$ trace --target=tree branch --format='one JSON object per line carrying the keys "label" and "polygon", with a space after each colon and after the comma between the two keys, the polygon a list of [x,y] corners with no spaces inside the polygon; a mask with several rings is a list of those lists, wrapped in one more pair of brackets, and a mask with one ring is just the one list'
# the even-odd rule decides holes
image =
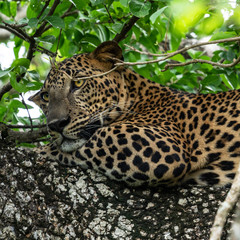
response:
{"label": "tree branch", "polygon": [[37,19],[41,19],[40,18],[45,10],[48,6],[50,2],[50,0],[47,0],[45,3],[45,4],[41,11],[37,17]]}
{"label": "tree branch", "polygon": [[9,81],[8,83],[3,86],[0,90],[0,100],[1,100],[4,94],[8,92],[12,89],[12,87]]}
{"label": "tree branch", "polygon": [[105,3],[104,6],[109,16],[111,24],[112,23],[114,23],[114,21]]}
{"label": "tree branch", "polygon": [[9,128],[19,128],[23,129],[34,128],[42,128],[46,127],[46,124],[32,125],[33,126],[29,125],[20,125],[10,124],[5,125]]}
{"label": "tree branch", "polygon": [[24,36],[26,35],[23,35],[18,31],[15,29],[10,26],[12,25],[9,26],[0,24],[0,28],[4,29],[10,32],[15,35],[21,39],[25,40],[25,41],[29,42],[29,39]]}
{"label": "tree branch", "polygon": [[10,141],[17,141],[23,143],[30,143],[34,142],[40,138],[44,137],[48,134],[47,127],[40,128],[37,130],[25,132],[19,132],[9,129],[8,126],[2,123],[0,123],[0,127],[1,137],[3,140]]}
{"label": "tree branch", "polygon": [[209,64],[213,66],[224,67],[232,67],[236,65],[240,62],[240,55],[237,59],[233,60],[233,62],[228,64],[224,64],[216,62],[200,59],[194,59],[184,63],[170,63],[165,65],[164,69],[160,70],[163,72],[169,69],[170,67],[183,66],[189,65],[193,63],[205,63]]}
{"label": "tree branch", "polygon": [[[222,39],[213,41],[200,43],[192,45],[193,46],[186,47],[171,53],[164,55],[165,57],[158,59],[148,61],[138,62],[122,62],[114,64],[117,66],[129,65],[127,66],[142,65],[148,64],[155,63],[156,63],[167,60],[168,59],[176,55],[186,51],[190,49],[205,45],[221,43],[229,42],[240,41],[240,37],[234,37],[232,38]],[[151,55],[149,52],[148,55]],[[159,56],[163,56],[162,54]],[[154,56],[156,56],[155,53]]]}
{"label": "tree branch", "polygon": [[[68,16],[74,15],[75,14],[79,12],[78,10],[70,11],[69,12],[70,7],[61,17],[62,19]],[[43,31],[44,32],[48,30],[53,26],[50,25],[48,26],[46,26]]]}
{"label": "tree branch", "polygon": [[[46,25],[47,25],[48,22],[46,21],[44,21],[39,28],[38,28],[33,36],[33,37],[37,37],[41,36],[41,34],[46,30],[44,30]],[[60,0],[55,0],[47,16],[51,16],[54,12],[57,6],[60,4]]]}
{"label": "tree branch", "polygon": [[137,21],[139,18],[135,16],[132,16],[130,20],[126,23],[125,24],[122,29],[120,33],[115,36],[113,40],[114,41],[118,42],[118,43],[127,37],[127,33],[130,31],[133,26]]}
{"label": "tree branch", "polygon": [[215,219],[213,226],[211,229],[211,231],[210,240],[216,240],[221,239],[221,236],[226,219],[229,213],[236,203],[238,199],[240,196],[240,164],[239,164],[237,172],[230,190],[228,193],[226,198],[219,208],[217,213]]}

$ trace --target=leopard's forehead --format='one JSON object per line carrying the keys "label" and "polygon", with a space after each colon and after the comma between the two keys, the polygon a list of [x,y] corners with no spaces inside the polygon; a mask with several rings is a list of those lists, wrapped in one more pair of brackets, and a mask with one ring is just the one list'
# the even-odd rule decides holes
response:
{"label": "leopard's forehead", "polygon": [[88,58],[88,54],[78,54],[80,55],[75,55],[71,58],[67,58],[61,62],[60,62],[53,64],[45,81],[44,85],[46,88],[53,87],[62,87],[69,81],[71,81],[71,78],[85,76],[92,72],[92,66],[90,63],[90,59]]}

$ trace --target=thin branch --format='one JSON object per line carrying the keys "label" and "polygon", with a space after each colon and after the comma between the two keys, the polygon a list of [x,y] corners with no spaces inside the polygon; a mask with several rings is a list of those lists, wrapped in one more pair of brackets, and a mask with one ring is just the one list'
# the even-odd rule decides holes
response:
{"label": "thin branch", "polygon": [[59,47],[61,35],[62,33],[62,29],[60,29],[58,40],[56,49],[55,54],[56,56],[57,54],[57,52]]}
{"label": "thin branch", "polygon": [[[62,19],[68,16],[74,15],[75,14],[79,12],[80,11],[76,10],[70,12],[70,10],[68,13],[68,9],[61,17]],[[45,32],[51,28],[52,28],[52,25],[49,25],[45,27],[43,31],[44,32]]]}
{"label": "thin branch", "polygon": [[0,130],[3,134],[2,135],[3,139],[7,141],[17,141],[23,143],[30,143],[34,142],[38,139],[44,137],[48,134],[47,127],[40,128],[37,130],[25,132],[20,132],[9,129],[6,124],[0,123]]}
{"label": "thin branch", "polygon": [[54,53],[51,51],[45,48],[38,45],[38,46],[34,48],[34,50],[39,52],[42,53],[43,53],[51,57],[56,57],[56,53]]}
{"label": "thin branch", "polygon": [[46,124],[32,125],[33,126],[29,125],[20,125],[10,124],[8,125],[9,124],[5,125],[9,128],[18,128],[22,129],[35,128],[41,128],[46,127]]}
{"label": "thin branch", "polygon": [[141,51],[127,44],[124,44],[124,46],[125,46],[132,50],[136,52],[144,55],[153,56],[160,57],[169,55],[169,53],[157,54],[152,53],[143,51]]}
{"label": "thin branch", "polygon": [[10,24],[4,21],[2,21],[9,30],[10,32],[10,29],[14,32],[19,34],[19,36],[22,36],[25,41],[29,42],[31,41],[31,37],[21,29],[22,26],[26,26],[26,24],[22,25]]}
{"label": "thin branch", "polygon": [[114,24],[114,21],[105,3],[104,6],[110,18],[112,24],[113,22]]}
{"label": "thin branch", "polygon": [[[183,52],[183,48],[179,50],[174,52],[161,59],[151,60],[153,61],[137,62],[125,62],[118,59],[114,59],[113,57],[113,60],[117,60],[120,62],[116,63],[115,62],[115,67],[112,69],[108,71],[101,74],[94,75],[85,77],[77,78],[75,79],[78,80],[84,80],[102,76],[106,75],[112,72],[118,68],[116,67],[130,65],[130,66],[135,65],[140,65],[154,63],[158,62],[163,61],[177,54],[179,54],[180,51]],[[195,59],[186,63],[178,63],[174,65],[176,66],[180,66],[187,65],[193,63],[207,63],[215,66],[224,67],[232,67],[239,63],[240,61],[240,55],[238,58],[231,63],[229,64],[224,64],[210,61],[199,59]],[[217,43],[224,42],[226,39],[229,43],[231,41],[235,41],[240,40],[240,37],[235,37],[237,38],[225,39],[214,41],[214,43],[219,42]],[[204,45],[210,44],[213,44],[213,42],[206,42],[204,43],[200,43]],[[168,64],[170,65],[166,65],[165,68],[173,65],[175,64]],[[186,52],[186,50],[190,49],[190,47],[186,47],[188,48],[184,48]],[[195,46],[199,44],[196,44],[191,47],[197,47]],[[161,70],[164,71],[165,71],[165,69]],[[64,72],[64,74],[68,74]],[[69,78],[71,77],[69,76],[68,76]]]}
{"label": "thin branch", "polygon": [[119,42],[126,38],[127,36],[127,34],[131,29],[135,23],[136,23],[139,18],[135,16],[132,16],[130,20],[126,23],[125,24],[122,29],[121,32],[114,37],[113,41]]}
{"label": "thin branch", "polygon": [[[156,63],[161,61],[165,61],[165,60],[170,58],[176,55],[186,51],[190,49],[205,45],[214,44],[229,42],[240,41],[240,37],[234,37],[232,38],[222,39],[213,41],[200,43],[189,46],[178,50],[174,52],[168,54],[164,57],[160,59],[157,59],[149,61],[137,62],[135,63],[131,62],[117,63],[115,64],[119,66],[123,65],[127,65],[131,66],[136,65],[142,65],[152,63]],[[148,55],[151,55],[149,52]],[[162,56],[161,54],[160,56]]]}
{"label": "thin branch", "polygon": [[[33,37],[37,37],[42,36],[40,35],[44,32],[45,26],[46,26],[48,22],[46,21],[44,21],[39,28],[38,28],[33,36]],[[56,8],[60,3],[60,0],[55,0],[48,14],[47,15],[47,16],[51,16],[54,12]]]}
{"label": "thin branch", "polygon": [[205,63],[213,65],[211,66],[226,67],[232,67],[236,65],[240,62],[240,55],[237,59],[233,60],[233,62],[228,64],[224,64],[216,62],[200,59],[194,59],[184,63],[170,63],[165,65],[164,69],[160,70],[163,72],[169,69],[170,67],[183,66],[189,65],[193,63]]}
{"label": "thin branch", "polygon": [[22,95],[22,93],[20,93],[21,99],[22,97],[22,102],[25,107],[26,111],[27,109],[28,116],[30,123],[31,127],[31,131],[33,131],[33,124],[31,116],[29,112],[29,110],[27,104],[26,104],[24,99]]}
{"label": "thin branch", "polygon": [[[235,37],[233,38],[224,39],[208,42],[200,43],[187,47],[181,49],[174,52],[168,54],[164,57],[160,59],[150,60],[151,61],[135,62],[124,62],[116,63],[115,66],[121,66],[126,65],[130,66],[139,65],[143,65],[147,64],[156,63],[163,61],[172,57],[178,54],[186,51],[193,48],[204,45],[214,44],[227,42],[240,41],[240,37]],[[213,63],[215,63],[214,61]]]}
{"label": "thin branch", "polygon": [[37,19],[41,19],[40,18],[45,10],[48,6],[50,2],[50,0],[47,0],[45,3],[45,4],[41,11],[37,17]]}
{"label": "thin branch", "polygon": [[29,41],[27,37],[26,39],[25,36],[24,36],[14,29],[8,26],[0,25],[0,28],[4,29],[10,32],[15,35],[21,39],[22,39],[28,42]]}
{"label": "thin branch", "polygon": [[[76,81],[79,80],[84,80],[93,78],[98,77],[104,76],[114,71],[119,67],[117,66],[115,66],[115,67],[108,71],[101,74],[94,75],[85,77],[75,78],[74,77],[73,81],[76,80]],[[68,76],[68,78],[71,78],[71,76],[69,76],[66,72],[62,72]]]}
{"label": "thin branch", "polygon": [[226,198],[219,208],[217,213],[215,219],[213,226],[211,229],[211,231],[210,240],[217,240],[221,239],[221,236],[225,222],[229,212],[230,212],[235,205],[237,201],[240,196],[240,164],[239,164],[237,172],[230,190],[228,193]]}

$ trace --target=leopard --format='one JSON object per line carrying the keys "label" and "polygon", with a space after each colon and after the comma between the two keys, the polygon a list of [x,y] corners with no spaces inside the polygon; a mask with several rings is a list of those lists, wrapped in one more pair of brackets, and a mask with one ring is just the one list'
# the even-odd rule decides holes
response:
{"label": "leopard", "polygon": [[90,53],[77,54],[60,62],[53,64],[41,89],[28,99],[39,105],[46,117],[47,126],[52,139],[49,143],[38,148],[39,156],[73,167],[79,165],[81,169],[93,169],[105,175],[111,180],[123,182],[131,186],[177,186],[181,184],[224,185],[231,184],[237,172],[240,156],[240,90],[232,90],[216,93],[190,93],[165,86],[145,78],[123,64],[123,53],[117,42],[107,41],[100,44],[95,50]]}

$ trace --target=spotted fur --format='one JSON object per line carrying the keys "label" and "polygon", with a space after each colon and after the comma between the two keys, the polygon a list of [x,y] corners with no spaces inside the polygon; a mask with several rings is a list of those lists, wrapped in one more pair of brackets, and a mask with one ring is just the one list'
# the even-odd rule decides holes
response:
{"label": "spotted fur", "polygon": [[[146,79],[129,69],[121,67],[110,73],[103,76],[93,77],[108,71],[113,68],[115,63],[122,58],[121,50],[116,43],[109,41],[102,44],[92,53],[88,54],[76,55],[63,61],[51,69],[42,89],[30,99],[41,107],[47,118],[48,127],[53,139],[51,143],[43,147],[39,151],[42,155],[68,165],[79,165],[83,168],[92,168],[103,173],[112,179],[125,182],[135,186],[143,184],[172,186],[184,182],[203,184],[226,184],[232,181],[239,163],[240,153],[240,91],[237,90],[215,94],[192,94],[175,90],[158,84]],[[93,76],[92,78],[81,80],[85,76]]]}

